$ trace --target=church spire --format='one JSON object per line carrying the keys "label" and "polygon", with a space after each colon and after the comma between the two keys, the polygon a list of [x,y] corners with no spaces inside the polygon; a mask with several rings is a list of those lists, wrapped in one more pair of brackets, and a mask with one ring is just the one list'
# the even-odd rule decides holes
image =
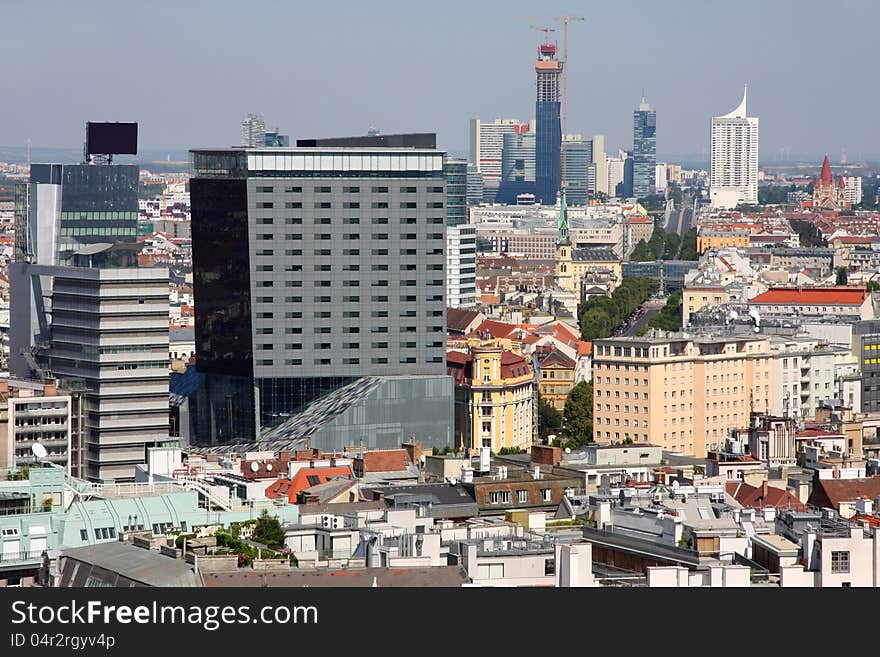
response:
{"label": "church spire", "polygon": [[833,178],[830,165],[829,159],[826,153],[821,170],[820,181],[823,184],[833,184]]}
{"label": "church spire", "polygon": [[569,244],[569,226],[567,214],[566,193],[564,187],[561,192],[560,210],[557,225],[558,232],[557,245],[565,244]]}

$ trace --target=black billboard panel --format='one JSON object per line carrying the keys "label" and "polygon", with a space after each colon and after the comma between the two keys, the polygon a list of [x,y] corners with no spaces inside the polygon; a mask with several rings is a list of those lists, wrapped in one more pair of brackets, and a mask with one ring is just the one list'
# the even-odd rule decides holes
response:
{"label": "black billboard panel", "polygon": [[87,122],[86,145],[88,155],[99,154],[137,154],[137,136],[138,124],[134,122],[127,123],[117,122]]}

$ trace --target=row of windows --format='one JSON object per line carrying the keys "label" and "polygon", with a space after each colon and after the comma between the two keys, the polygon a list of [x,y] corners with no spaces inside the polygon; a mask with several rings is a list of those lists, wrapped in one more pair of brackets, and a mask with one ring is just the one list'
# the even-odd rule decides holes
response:
{"label": "row of windows", "polygon": [[[391,281],[382,279],[384,280],[375,280],[371,282],[371,287],[391,287]],[[418,281],[411,279],[404,279],[397,282],[402,287],[414,287],[418,285]],[[329,280],[317,280],[313,281],[314,287],[333,287],[333,282]],[[256,287],[263,288],[270,288],[275,287],[273,280],[256,281]],[[426,286],[441,286],[445,284],[442,278],[424,282]],[[360,280],[347,280],[343,282],[343,287],[356,287],[360,286]],[[303,281],[299,280],[295,281],[285,281],[285,287],[303,287]]]}
{"label": "row of windows", "polygon": [[152,369],[168,368],[168,361],[142,361],[140,362],[127,362],[117,363],[116,368],[118,370]]}
{"label": "row of windows", "polygon": [[[333,365],[333,359],[329,358],[316,358],[313,362],[314,365],[327,366]],[[389,364],[389,359],[386,357],[375,357],[370,359],[370,363],[374,365]],[[273,359],[261,359],[256,361],[258,366],[269,367],[273,367],[275,362]],[[401,357],[398,362],[401,364],[413,364],[417,363],[416,357]],[[343,358],[341,365],[360,364],[360,358]],[[303,365],[302,359],[285,359],[284,365]],[[443,357],[437,357],[426,358],[423,363],[443,363]],[[339,364],[339,359],[336,364]]]}
{"label": "row of windows", "polygon": [[[314,311],[313,317],[319,319],[329,319],[333,317],[331,311]],[[256,314],[257,319],[274,319],[275,315],[274,311],[263,311]],[[285,319],[293,319],[302,318],[303,316],[301,311],[291,311],[284,314]],[[343,311],[342,318],[361,318],[360,311]],[[389,317],[388,311],[373,311],[370,316],[374,318],[381,317]],[[415,311],[400,311],[399,317],[416,317]],[[442,311],[426,311],[426,316],[431,317],[437,317],[442,316]],[[360,297],[344,297],[342,301],[355,303],[360,301]],[[438,332],[443,331],[443,327],[431,327],[431,331]],[[295,299],[301,301],[302,297],[285,297],[289,300]],[[407,296],[406,301],[415,301],[415,299]],[[387,303],[388,297],[380,297]],[[265,299],[268,297],[259,297],[259,299]],[[346,327],[342,330],[346,333]]]}
{"label": "row of windows", "polygon": [[[315,225],[333,225],[332,217],[317,217],[312,220]],[[302,225],[303,221],[301,217],[287,217],[283,219],[285,225]],[[374,225],[389,225],[389,217],[373,217],[369,222]],[[275,221],[273,217],[260,217],[256,219],[256,225],[274,225]],[[401,225],[416,225],[418,221],[417,217],[403,217],[398,220]],[[344,217],[341,222],[346,225],[359,225],[361,222],[359,217]],[[424,220],[425,224],[444,224],[445,220],[441,217],[432,217]]]}
{"label": "row of windows", "polygon": [[[303,256],[302,249],[285,249],[284,256]],[[332,256],[332,250],[330,249],[314,249],[314,256]],[[274,249],[258,249],[255,254],[258,256],[274,256]],[[343,249],[343,256],[361,256],[360,249]],[[389,256],[389,250],[387,249],[372,249],[371,256]],[[418,255],[416,249],[400,249],[399,255],[404,256],[414,256]],[[443,250],[435,248],[426,251],[424,254],[430,256],[443,254]],[[342,270],[359,271],[359,265],[345,265]],[[374,265],[373,271],[387,271],[388,265]],[[346,267],[353,267],[347,270]]]}
{"label": "row of windows", "polygon": [[138,212],[134,211],[92,211],[88,212],[74,211],[65,211],[61,213],[62,223],[72,220],[81,220],[88,221],[92,220],[101,221],[136,221],[138,217]]}
{"label": "row of windows", "polygon": [[[489,504],[507,504],[511,503],[511,491],[491,491],[489,494]],[[529,502],[529,490],[516,490],[518,504],[525,504]],[[541,489],[539,494],[541,498],[537,501],[544,502],[552,502],[552,489]]]}
{"label": "row of windows", "polygon": [[[313,193],[332,193],[332,186],[313,186]],[[302,193],[303,189],[301,186],[285,186],[282,188],[285,193]],[[342,193],[361,193],[361,187],[357,186],[342,186]],[[399,193],[416,193],[419,191],[417,186],[403,186],[399,188]],[[274,193],[275,187],[263,185],[256,187],[256,192],[261,193]],[[444,186],[429,186],[424,189],[430,193],[445,193]],[[388,193],[390,189],[386,186],[371,186],[371,193]]]}
{"label": "row of windows", "polygon": [[102,236],[106,235],[123,236],[132,236],[137,234],[137,227],[107,226],[69,227],[62,226],[60,233],[61,236]]}
{"label": "row of windows", "polygon": [[[403,349],[414,349],[419,347],[415,341],[401,341],[398,346]],[[257,350],[264,351],[269,351],[274,350],[275,345],[272,343],[261,343],[256,346]],[[332,343],[314,343],[313,348],[317,350],[328,350],[333,348]],[[444,341],[425,342],[424,347],[429,349],[443,347]],[[374,349],[385,349],[389,348],[389,342],[372,342],[370,346]],[[301,350],[304,346],[300,343],[287,343],[283,347],[288,350]],[[360,343],[345,343],[345,348],[356,349],[360,349]]]}
{"label": "row of windows", "polygon": [[[302,327],[285,327],[284,332],[285,335],[302,335]],[[320,327],[314,327],[313,332],[316,334],[333,334],[332,328],[328,326],[322,326]],[[268,327],[261,327],[256,329],[256,335],[274,335],[274,328]],[[342,330],[342,334],[360,334],[360,327],[345,326]],[[417,327],[413,326],[401,326],[398,332],[405,333],[417,333]],[[388,327],[371,327],[370,333],[388,333]],[[442,346],[442,343],[433,342],[431,346]],[[383,315],[372,315],[375,317],[388,317],[387,313]],[[553,387],[551,386],[551,392]]]}
{"label": "row of windows", "polygon": [[[273,201],[261,201],[256,203],[256,209],[274,209],[275,205]],[[304,205],[300,202],[284,202],[284,209],[302,209]],[[330,202],[314,202],[313,207],[316,209],[331,209],[334,205]],[[428,202],[423,206],[428,209],[442,209],[444,206],[443,202]],[[371,209],[389,209],[389,203],[385,202],[371,202]],[[418,205],[414,202],[400,202],[399,209],[417,209]],[[343,203],[343,209],[360,209],[360,203],[358,202]]]}
{"label": "row of windows", "polygon": [[[403,240],[411,240],[418,239],[418,233],[405,233],[394,236],[391,236],[387,233],[372,233],[370,239],[378,240],[387,240],[395,238]],[[311,239],[318,240],[334,240],[334,235],[325,233],[319,233],[311,236]],[[294,241],[304,240],[303,233],[290,233],[284,235],[284,239]],[[257,240],[275,240],[279,238],[270,233],[260,233],[255,236]],[[341,237],[345,240],[357,240],[361,239],[360,233],[346,233]],[[443,239],[443,233],[425,233],[425,239]],[[438,253],[442,253],[441,249]]]}
{"label": "row of windows", "polygon": [[[257,272],[275,272],[275,265],[271,264],[259,264],[255,267]],[[333,271],[332,265],[328,264],[315,264],[312,269],[316,272],[329,272]],[[425,271],[443,271],[443,263],[429,264],[425,266]],[[284,265],[284,271],[290,272],[294,271],[298,272],[303,270],[301,264],[292,264],[288,265]],[[413,263],[399,265],[399,271],[417,271],[417,265]],[[346,264],[342,266],[342,271],[360,271],[360,265],[356,264]],[[386,264],[373,264],[370,271],[389,271],[389,266]],[[411,285],[415,283],[408,283]]]}

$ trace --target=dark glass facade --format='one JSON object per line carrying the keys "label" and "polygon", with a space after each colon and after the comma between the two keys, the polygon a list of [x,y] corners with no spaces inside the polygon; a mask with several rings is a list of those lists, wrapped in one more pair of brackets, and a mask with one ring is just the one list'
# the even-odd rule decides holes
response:
{"label": "dark glass facade", "polygon": [[535,193],[537,202],[548,205],[552,205],[556,203],[561,181],[561,138],[560,102],[556,101],[537,101],[536,106],[536,170]]}
{"label": "dark glass facade", "polygon": [[655,194],[656,136],[656,111],[652,109],[643,101],[639,108],[633,112],[633,196],[641,198]]}
{"label": "dark glass facade", "polygon": [[634,195],[634,176],[633,157],[629,153],[624,162],[624,178],[621,189],[617,190],[617,196],[624,198],[632,198]]}
{"label": "dark glass facade", "polygon": [[86,244],[105,242],[137,242],[138,201],[137,196],[139,169],[138,165],[62,165],[62,185],[59,254],[63,261],[65,252],[76,250]]}
{"label": "dark glass facade", "polygon": [[255,403],[253,384],[253,352],[251,322],[251,294],[246,179],[205,179],[193,178],[190,185],[193,241],[200,245],[193,253],[193,277],[196,306],[195,336],[197,370],[208,375],[200,392],[194,415],[195,436],[213,436],[220,441],[253,436],[255,431],[254,413]]}
{"label": "dark glass facade", "polygon": [[564,148],[566,177],[566,201],[568,205],[588,205],[588,168],[592,160],[592,145],[590,141],[576,140],[566,141]]}
{"label": "dark glass facade", "polygon": [[446,191],[447,195],[446,202],[447,216],[446,221],[447,225],[453,226],[468,223],[467,192],[467,161],[448,159],[444,161],[444,175],[446,179]]}

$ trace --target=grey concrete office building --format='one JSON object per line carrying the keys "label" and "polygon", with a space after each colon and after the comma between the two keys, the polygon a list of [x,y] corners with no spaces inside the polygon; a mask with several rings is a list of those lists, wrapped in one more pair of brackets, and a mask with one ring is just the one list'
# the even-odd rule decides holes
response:
{"label": "grey concrete office building", "polygon": [[445,444],[452,417],[452,385],[445,373],[445,253],[447,190],[444,175],[444,153],[434,148],[333,145],[335,140],[320,140],[320,147],[192,150],[194,173],[191,183],[197,369],[205,378],[194,403],[192,440],[201,444],[255,441],[268,429],[282,425],[327,396],[362,377],[430,377],[427,397],[411,402],[422,410],[420,417],[386,417],[385,427],[365,426],[362,440],[366,446],[386,445],[413,437],[426,443]]}
{"label": "grey concrete office building", "polygon": [[880,363],[876,357],[880,346],[880,320],[864,320],[856,322],[853,326],[852,352],[857,355],[861,373],[861,408],[853,410],[865,413],[875,413],[880,412]]}
{"label": "grey concrete office building", "polygon": [[52,376],[77,399],[78,410],[72,426],[71,473],[97,481],[133,480],[135,466],[146,461],[146,447],[167,444],[169,417],[168,388],[168,269],[138,269],[136,235],[138,166],[90,164],[72,165],[32,165],[30,181],[17,188],[15,213],[16,231],[15,261],[9,265],[11,302],[10,335],[10,368],[14,376],[25,379]]}

